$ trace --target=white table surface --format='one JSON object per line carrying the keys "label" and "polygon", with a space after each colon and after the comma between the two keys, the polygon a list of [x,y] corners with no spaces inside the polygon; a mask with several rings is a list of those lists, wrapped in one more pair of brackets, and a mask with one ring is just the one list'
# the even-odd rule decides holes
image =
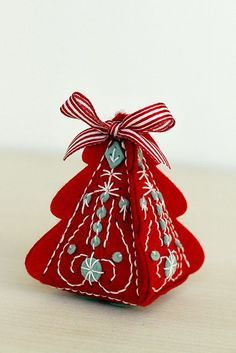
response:
{"label": "white table surface", "polygon": [[80,169],[82,165],[78,156],[63,164],[60,156],[44,156],[29,154],[1,152],[1,193],[0,206],[1,210],[0,253],[0,353],[68,353],[75,352],[90,353],[163,352],[196,353],[231,353],[236,352],[236,231],[235,202],[236,198],[235,173],[214,169],[174,167],[168,174],[183,191],[189,202],[189,209],[181,219],[184,224],[195,233],[204,247],[206,254],[206,261],[201,270],[192,276],[182,285],[161,298],[147,308],[120,308],[107,304],[83,299],[75,295],[42,285],[27,275],[24,266],[24,257],[35,241],[58,221],[49,211],[50,202],[56,191]]}

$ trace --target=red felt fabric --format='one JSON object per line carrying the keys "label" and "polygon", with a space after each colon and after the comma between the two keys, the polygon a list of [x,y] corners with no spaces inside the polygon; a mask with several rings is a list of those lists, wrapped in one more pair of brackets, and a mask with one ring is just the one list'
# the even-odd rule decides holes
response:
{"label": "red felt fabric", "polygon": [[[144,155],[141,167],[138,162],[138,147],[129,141],[124,142],[124,149],[127,159],[114,169],[114,173],[121,173],[111,179],[116,196],[111,196],[103,205],[108,213],[101,221],[102,229],[99,235],[101,242],[99,246],[93,248],[90,242],[94,235],[93,224],[99,220],[95,212],[102,204],[100,197],[99,186],[108,181],[109,176],[103,174],[111,170],[104,155],[109,141],[98,145],[87,147],[83,153],[83,159],[88,165],[65,185],[56,195],[51,204],[51,212],[60,219],[57,225],[47,232],[33,247],[28,254],[25,262],[27,270],[31,276],[43,283],[90,297],[117,303],[146,306],[163,294],[185,281],[190,274],[198,270],[204,261],[204,254],[198,240],[176,219],[185,212],[187,207],[186,202],[182,194],[172,182],[158,169],[150,158]],[[102,266],[102,275],[98,280],[91,283],[81,275],[81,264],[87,258],[96,258]],[[154,200],[147,188],[151,184],[155,190],[162,192],[164,200]],[[125,215],[125,221],[119,203],[121,197],[129,200],[130,204]],[[83,203],[80,197],[85,193],[92,193],[91,202],[82,210]],[[174,256],[174,272],[169,278],[165,268],[170,265],[168,258],[172,260]],[[122,261],[116,264],[112,259],[112,255],[118,251],[122,254]],[[159,252],[160,258],[157,262],[151,259],[151,253],[154,249]],[[143,196],[147,202],[147,208],[146,215],[139,202]],[[67,252],[69,244],[76,244],[76,250],[72,255]],[[160,229],[160,222],[163,217],[166,227],[165,231]],[[166,245],[163,241],[166,235],[170,235],[170,244]],[[161,218],[157,213],[156,209],[159,204],[163,212]]]}

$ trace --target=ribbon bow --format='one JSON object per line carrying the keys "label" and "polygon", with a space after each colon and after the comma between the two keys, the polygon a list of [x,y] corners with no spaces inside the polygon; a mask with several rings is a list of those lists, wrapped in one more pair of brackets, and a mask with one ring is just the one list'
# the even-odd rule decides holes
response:
{"label": "ribbon bow", "polygon": [[63,114],[71,118],[80,119],[87,123],[90,127],[80,133],[73,139],[68,148],[65,155],[64,160],[72,154],[80,149],[90,145],[101,143],[112,137],[119,140],[124,139],[130,140],[150,155],[154,159],[157,164],[163,163],[170,167],[168,161],[156,143],[152,140],[147,138],[147,133],[152,132],[163,132],[168,130],[174,126],[175,121],[164,103],[158,103],[148,106],[133,113],[125,115],[122,121],[114,120],[109,120],[105,122],[102,122],[97,115],[92,103],[82,94],[78,92],[74,92],[69,98],[61,107],[60,109]]}

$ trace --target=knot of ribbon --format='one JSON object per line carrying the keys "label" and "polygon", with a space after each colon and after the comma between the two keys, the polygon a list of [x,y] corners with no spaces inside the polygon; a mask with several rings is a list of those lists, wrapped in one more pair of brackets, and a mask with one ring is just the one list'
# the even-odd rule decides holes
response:
{"label": "knot of ribbon", "polygon": [[121,123],[120,121],[110,120],[111,121],[106,121],[106,122],[108,125],[108,133],[111,137],[118,138],[119,138],[120,129],[121,127]]}
{"label": "knot of ribbon", "polygon": [[126,114],[122,121],[116,120],[109,120],[105,122],[101,121],[97,115],[92,103],[82,94],[78,92],[74,92],[62,106],[60,109],[63,114],[71,118],[80,119],[88,124],[90,127],[78,134],[69,145],[65,155],[64,160],[75,152],[84,147],[101,143],[112,137],[112,138],[120,140],[126,139],[131,141],[137,145],[149,155],[158,164],[163,163],[170,167],[169,163],[165,156],[160,149],[156,142],[149,138],[147,133],[154,132],[164,132],[175,126],[175,121],[171,114],[164,103],[159,103],[153,104],[130,114]]}

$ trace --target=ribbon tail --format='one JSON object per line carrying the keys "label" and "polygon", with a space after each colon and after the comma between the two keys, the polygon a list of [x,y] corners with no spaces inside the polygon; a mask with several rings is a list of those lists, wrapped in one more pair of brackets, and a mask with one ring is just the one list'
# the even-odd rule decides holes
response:
{"label": "ribbon tail", "polygon": [[130,140],[138,146],[142,148],[157,164],[163,163],[164,164],[170,169],[170,165],[167,159],[159,147],[156,142],[152,142],[148,139],[141,133],[138,133],[130,129],[122,129],[122,132],[119,133],[119,137],[122,138]]}
{"label": "ribbon tail", "polygon": [[68,147],[65,155],[63,159],[64,160],[65,160],[71,155],[81,149],[87,146],[92,145],[98,144],[103,142],[107,139],[109,135],[105,134],[98,130],[93,128],[88,128],[77,135],[72,141]]}

